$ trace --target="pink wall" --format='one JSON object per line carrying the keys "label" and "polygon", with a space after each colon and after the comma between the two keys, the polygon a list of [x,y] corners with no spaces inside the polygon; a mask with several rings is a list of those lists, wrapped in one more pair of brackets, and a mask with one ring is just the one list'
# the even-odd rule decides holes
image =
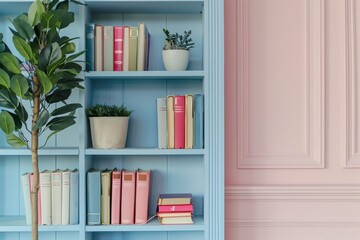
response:
{"label": "pink wall", "polygon": [[360,29],[360,0],[225,0],[225,60],[226,182],[226,240],[261,240],[304,239],[309,240],[328,239],[360,239],[360,171],[360,106],[359,102],[360,86],[358,79],[360,73]]}

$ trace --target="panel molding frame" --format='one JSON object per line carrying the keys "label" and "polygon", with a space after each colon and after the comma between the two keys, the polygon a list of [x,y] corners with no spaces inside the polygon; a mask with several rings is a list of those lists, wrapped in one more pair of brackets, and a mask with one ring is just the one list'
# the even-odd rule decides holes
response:
{"label": "panel molding frame", "polygon": [[306,65],[308,69],[306,82],[308,99],[305,99],[308,113],[307,120],[307,146],[306,153],[302,156],[257,156],[248,154],[249,144],[249,128],[250,124],[249,115],[249,94],[250,68],[249,63],[250,53],[249,46],[250,42],[249,37],[242,36],[249,36],[250,31],[249,26],[249,16],[250,0],[240,0],[237,4],[237,43],[238,66],[236,75],[239,80],[237,83],[237,139],[237,169],[258,168],[325,168],[324,151],[325,128],[324,119],[324,109],[325,87],[324,80],[325,72],[324,68],[325,58],[325,45],[324,41],[325,37],[324,27],[325,21],[325,5],[324,0],[305,0],[307,5],[307,61]]}

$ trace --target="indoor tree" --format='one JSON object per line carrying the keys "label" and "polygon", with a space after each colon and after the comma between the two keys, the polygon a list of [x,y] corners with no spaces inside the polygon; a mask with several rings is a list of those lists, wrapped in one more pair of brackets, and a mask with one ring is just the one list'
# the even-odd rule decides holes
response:
{"label": "indoor tree", "polygon": [[[76,52],[76,47],[74,43],[75,38],[60,35],[60,30],[65,28],[74,22],[74,13],[69,10],[69,1],[78,4],[83,4],[75,0],[36,0],[30,6],[27,13],[22,13],[12,20],[12,42],[18,53],[14,55],[3,41],[3,34],[0,33],[0,127],[5,134],[7,143],[14,147],[26,147],[31,151],[34,180],[33,189],[31,189],[32,235],[33,240],[38,240],[38,207],[37,203],[39,183],[38,149],[46,145],[49,139],[59,132],[75,124],[75,111],[83,106],[78,103],[66,103],[74,88],[84,88],[80,85],[83,80],[77,77],[82,68],[76,59],[84,52]],[[44,134],[44,144],[39,147],[39,138]],[[56,103],[64,103],[60,108]]]}

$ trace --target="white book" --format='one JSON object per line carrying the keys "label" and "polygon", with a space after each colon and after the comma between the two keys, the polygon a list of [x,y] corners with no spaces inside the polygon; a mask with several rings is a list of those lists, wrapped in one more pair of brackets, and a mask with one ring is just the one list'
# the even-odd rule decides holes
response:
{"label": "white book", "polygon": [[125,26],[124,29],[124,40],[123,45],[124,43],[123,50],[123,71],[129,71],[129,52],[130,34],[130,28],[127,26]]}
{"label": "white book", "polygon": [[62,225],[66,225],[70,223],[69,222],[70,216],[69,218],[70,212],[70,170],[66,169],[68,170],[63,171],[62,174],[62,193],[61,212],[61,223]]}
{"label": "white book", "polygon": [[79,222],[78,218],[79,214],[79,173],[77,169],[74,169],[70,174],[70,224],[78,224]]}
{"label": "white book", "polygon": [[145,70],[145,66],[146,48],[146,43],[147,29],[145,23],[140,23],[139,26],[138,42],[137,61],[137,71],[143,71]]}
{"label": "white book", "polygon": [[114,43],[113,26],[104,26],[104,71],[113,71],[114,59]]}
{"label": "white book", "polygon": [[95,28],[95,71],[103,71],[104,69],[104,35],[103,30],[104,32],[104,27],[100,25],[96,25]]}
{"label": "white book", "polygon": [[167,119],[166,104],[166,98],[157,98],[157,110],[158,130],[158,148],[165,149],[163,148],[167,148],[167,143],[166,145],[167,139],[166,140],[167,133],[167,129],[166,131],[167,126],[166,117]]}
{"label": "white book", "polygon": [[51,202],[52,210],[51,214],[52,216],[52,225],[61,225],[62,219],[61,220],[62,209],[61,211],[62,205],[61,203],[62,199],[62,171],[60,170],[56,170],[51,173],[51,184],[52,182],[51,189],[51,193],[52,204]]}
{"label": "white book", "polygon": [[52,210],[51,205],[51,171],[46,170],[40,173],[40,181],[41,201],[41,211],[42,217],[41,215],[42,221],[42,225],[50,225],[52,224],[51,215]]}
{"label": "white book", "polygon": [[26,219],[26,223],[27,225],[31,225],[31,208],[30,183],[30,173],[25,173],[21,175],[22,183],[23,193],[24,201],[25,213]]}

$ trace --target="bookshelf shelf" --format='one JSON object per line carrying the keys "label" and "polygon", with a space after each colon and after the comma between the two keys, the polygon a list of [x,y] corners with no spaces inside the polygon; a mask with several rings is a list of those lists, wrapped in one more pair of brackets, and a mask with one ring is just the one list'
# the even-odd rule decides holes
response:
{"label": "bookshelf shelf", "polygon": [[[38,153],[41,156],[54,156],[58,155],[65,156],[74,156],[79,155],[79,149],[77,148],[43,148],[45,149],[40,149]],[[30,156],[32,152],[28,149],[2,148],[0,150],[0,156]]]}
{"label": "bookshelf shelf", "polygon": [[194,224],[184,225],[160,225],[158,219],[152,219],[148,224],[140,225],[104,225],[90,226],[86,226],[86,232],[132,232],[137,231],[141,232],[156,231],[166,231],[164,232],[171,231],[203,231],[205,230],[204,221],[202,217],[194,217]]}
{"label": "bookshelf shelf", "polygon": [[133,156],[140,155],[204,155],[205,151],[204,149],[168,149],[146,148],[136,148],[114,149],[94,149],[90,148],[85,150],[85,155],[135,155]]}
{"label": "bookshelf shelf", "polygon": [[85,77],[90,80],[96,79],[100,80],[107,79],[122,79],[155,80],[173,80],[177,79],[186,80],[200,80],[204,78],[204,71],[147,71],[134,71],[124,72],[102,71],[93,71],[91,72],[86,72]]}

